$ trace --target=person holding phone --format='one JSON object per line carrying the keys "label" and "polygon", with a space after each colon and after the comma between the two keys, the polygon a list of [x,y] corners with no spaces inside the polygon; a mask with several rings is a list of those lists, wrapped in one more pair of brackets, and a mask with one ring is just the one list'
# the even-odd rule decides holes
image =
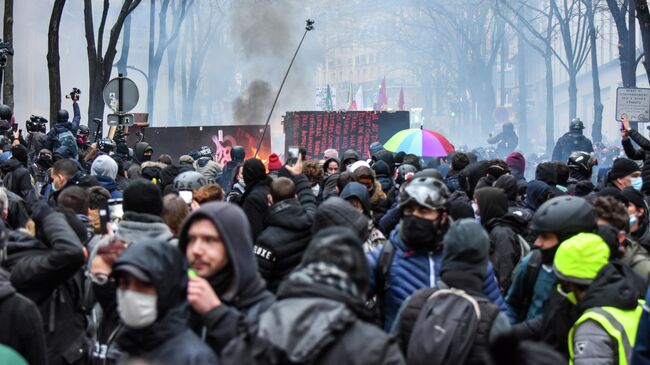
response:
{"label": "person holding phone", "polygon": [[[622,145],[627,157],[632,160],[642,160],[644,164],[641,170],[641,175],[643,183],[641,190],[644,195],[650,195],[650,140],[649,140],[636,130],[632,128],[629,118],[625,113],[620,117],[621,129]],[[637,149],[633,146],[632,141],[639,145],[640,149]]]}

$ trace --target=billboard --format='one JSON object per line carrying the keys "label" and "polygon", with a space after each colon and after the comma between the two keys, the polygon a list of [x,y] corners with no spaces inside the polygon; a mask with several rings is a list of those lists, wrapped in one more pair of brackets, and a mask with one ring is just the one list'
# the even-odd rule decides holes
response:
{"label": "billboard", "polygon": [[[240,126],[214,126],[192,127],[149,127],[145,128],[134,126],[129,128],[128,145],[134,146],[137,131],[144,129],[144,141],[150,143],[154,149],[154,159],[161,154],[170,154],[175,162],[182,155],[188,154],[192,150],[197,150],[204,146],[208,146],[212,149],[216,162],[224,164],[230,161],[230,151],[233,146],[240,145],[246,149],[246,158],[252,158],[255,154],[259,139],[263,131],[264,125],[244,125]],[[268,129],[257,157],[265,161],[271,152],[270,131]]]}
{"label": "billboard", "polygon": [[369,148],[370,144],[377,141],[384,143],[400,130],[409,128],[409,111],[386,112],[364,111],[336,112],[306,111],[298,112],[287,112],[284,119],[285,151],[290,146],[304,147],[307,151],[307,157],[317,159],[321,158],[325,150],[331,148],[337,149],[341,155],[346,149],[353,149],[362,154],[364,158],[369,157]]}

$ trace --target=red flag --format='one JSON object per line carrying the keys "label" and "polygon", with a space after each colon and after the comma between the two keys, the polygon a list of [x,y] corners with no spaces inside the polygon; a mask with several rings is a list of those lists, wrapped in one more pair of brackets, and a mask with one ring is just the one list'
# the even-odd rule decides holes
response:
{"label": "red flag", "polygon": [[398,104],[398,110],[404,110],[404,95],[403,88],[401,88],[400,91],[399,99]]}

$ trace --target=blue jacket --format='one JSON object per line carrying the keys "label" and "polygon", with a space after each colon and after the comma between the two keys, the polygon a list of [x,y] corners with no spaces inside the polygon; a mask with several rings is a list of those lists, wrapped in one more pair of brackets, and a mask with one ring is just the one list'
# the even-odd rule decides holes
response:
{"label": "blue jacket", "polygon": [[112,199],[121,199],[123,198],[123,194],[122,192],[117,190],[118,187],[116,183],[112,178],[105,176],[101,176],[97,175],[99,176],[95,176],[102,187],[103,187],[109,191]]}
{"label": "blue jacket", "polygon": [[540,267],[538,275],[533,288],[533,294],[529,308],[519,308],[525,299],[524,296],[529,292],[525,287],[524,281],[529,262],[533,253],[532,252],[521,259],[520,263],[516,270],[511,286],[506,296],[506,301],[515,316],[518,316],[519,313],[525,311],[525,320],[531,319],[536,317],[542,313],[543,306],[548,298],[553,286],[554,286],[558,279],[552,270],[547,270],[543,267]]}
{"label": "blue jacket", "polygon": [[[395,253],[389,275],[390,290],[385,295],[383,302],[385,307],[383,311],[384,315],[384,330],[389,331],[392,327],[393,323],[402,304],[409,296],[419,289],[427,287],[433,287],[440,279],[440,271],[442,256],[442,249],[432,255],[416,254],[412,251],[408,251],[404,243],[400,238],[398,225],[390,234],[390,240],[395,249]],[[488,272],[482,290],[489,300],[499,306],[502,312],[506,313],[513,321],[514,319],[500,293],[493,270],[492,265],[488,262]],[[371,287],[374,294],[376,273],[381,247],[377,249],[367,255],[371,272]]]}
{"label": "blue jacket", "polygon": [[650,365],[650,314],[647,305],[648,301],[650,301],[650,290],[646,293],[646,305],[644,305],[644,310],[639,323],[635,345],[633,351],[631,363],[633,365]]}

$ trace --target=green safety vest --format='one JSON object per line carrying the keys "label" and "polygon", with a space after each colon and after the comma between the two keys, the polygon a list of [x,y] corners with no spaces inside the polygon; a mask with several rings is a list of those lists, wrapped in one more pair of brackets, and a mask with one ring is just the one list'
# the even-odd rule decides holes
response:
{"label": "green safety vest", "polygon": [[614,307],[597,307],[588,309],[576,322],[573,326],[570,331],[568,340],[569,344],[570,365],[574,365],[574,335],[577,328],[583,323],[588,320],[593,320],[603,327],[610,336],[617,341],[618,351],[618,365],[627,365],[632,355],[632,351],[635,343],[638,326],[643,310],[644,301],[639,301],[639,305],[633,310],[624,310]]}

